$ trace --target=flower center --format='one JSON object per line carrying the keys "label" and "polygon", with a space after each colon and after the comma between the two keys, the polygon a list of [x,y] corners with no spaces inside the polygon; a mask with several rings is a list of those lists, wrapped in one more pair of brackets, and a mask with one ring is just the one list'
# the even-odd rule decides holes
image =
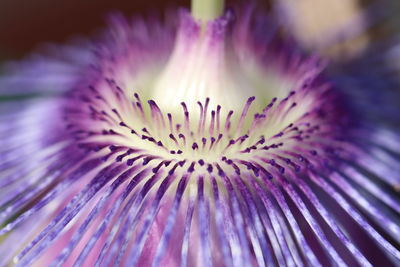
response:
{"label": "flower center", "polygon": [[[186,167],[192,170],[196,164],[203,166],[210,172],[222,163],[231,166],[233,171],[240,172],[240,164],[254,170],[265,164],[280,168],[276,160],[298,167],[291,159],[300,159],[306,154],[314,155],[325,150],[324,145],[315,145],[317,139],[319,144],[329,141],[339,115],[336,108],[336,97],[329,85],[320,78],[321,67],[317,59],[304,57],[291,50],[276,53],[253,53],[254,49],[234,42],[235,33],[228,30],[230,19],[228,15],[210,22],[202,31],[200,22],[196,22],[188,13],[182,12],[181,23],[175,41],[175,46],[160,57],[155,57],[153,52],[147,55],[137,55],[129,42],[129,31],[122,34],[126,44],[118,40],[122,48],[121,59],[112,58],[119,53],[104,56],[100,62],[100,70],[95,76],[95,82],[86,88],[76,91],[74,96],[87,104],[77,106],[73,101],[68,104],[66,116],[69,122],[68,127],[83,148],[100,150],[107,147],[112,152],[105,157],[115,157],[115,161],[125,161],[129,166],[140,161],[145,165],[151,163],[155,172],[162,166],[175,162],[174,168]],[[138,72],[132,65],[131,57],[136,60],[142,59],[144,63]]]}

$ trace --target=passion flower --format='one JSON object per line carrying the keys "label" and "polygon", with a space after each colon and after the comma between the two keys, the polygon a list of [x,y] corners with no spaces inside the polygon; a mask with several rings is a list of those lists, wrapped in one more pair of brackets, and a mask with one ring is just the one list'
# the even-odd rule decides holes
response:
{"label": "passion flower", "polygon": [[0,265],[35,266],[283,266],[372,265],[380,262],[399,264],[399,202],[394,189],[399,186],[398,135],[393,124],[373,124],[371,118],[361,115],[362,99],[351,99],[350,84],[325,73],[326,63],[317,56],[304,53],[284,31],[286,25],[275,22],[274,14],[258,15],[250,8],[240,11],[224,11],[222,1],[193,1],[192,13],[181,9],[166,23],[136,19],[130,21],[120,16],[114,16],[108,29],[100,39],[90,43],[56,49],[57,58],[37,58],[13,66],[14,74],[4,77],[0,84],[1,94],[32,95],[1,102],[0,221]]}

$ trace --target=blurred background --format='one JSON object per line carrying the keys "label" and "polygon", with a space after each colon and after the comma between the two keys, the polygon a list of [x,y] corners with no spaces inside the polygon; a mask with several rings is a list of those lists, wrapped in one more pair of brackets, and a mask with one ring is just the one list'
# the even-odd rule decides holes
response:
{"label": "blurred background", "polygon": [[[61,0],[0,0],[0,60],[18,59],[27,54],[40,44],[46,42],[62,43],[74,36],[86,36],[94,33],[105,25],[104,18],[110,11],[119,11],[128,16],[136,14],[153,15],[161,15],[167,8],[190,5],[190,0]],[[294,29],[303,43],[308,46],[318,46],[325,33],[332,32],[340,26],[345,27],[348,22],[359,19],[357,15],[360,9],[368,7],[373,0],[274,0],[285,9]],[[399,1],[375,0],[375,5],[372,9],[372,16],[377,16],[388,11],[395,14],[393,7]],[[352,52],[365,46],[369,38],[364,35],[353,42],[351,50],[348,44],[338,50],[344,50]],[[242,0],[227,0],[227,6],[231,5],[237,2],[246,2]],[[255,1],[264,6],[270,5],[270,0]],[[382,35],[382,26],[378,30],[375,26],[374,34]],[[397,16],[389,15],[393,28],[393,21]],[[338,48],[335,48],[333,53],[337,53]],[[386,28],[384,34],[388,34]]]}

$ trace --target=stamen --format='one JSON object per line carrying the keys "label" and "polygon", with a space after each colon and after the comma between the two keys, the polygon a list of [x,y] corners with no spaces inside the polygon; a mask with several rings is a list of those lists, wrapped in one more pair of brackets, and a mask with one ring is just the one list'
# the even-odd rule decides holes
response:
{"label": "stamen", "polygon": [[246,101],[245,107],[244,107],[240,118],[239,121],[237,128],[238,128],[237,132],[240,133],[242,132],[243,123],[244,123],[247,113],[252,103],[255,99],[254,95],[253,97],[248,98],[247,103]]}
{"label": "stamen", "polygon": [[232,109],[231,112],[230,110],[226,118],[225,127],[225,133],[228,134],[229,134],[230,129],[231,125],[231,122],[230,121],[232,116],[234,112]]}
{"label": "stamen", "polygon": [[211,113],[211,122],[209,130],[209,135],[210,137],[214,135],[214,131],[215,117],[215,113],[214,109]]}
{"label": "stamen", "polygon": [[183,101],[181,104],[183,108],[185,120],[184,123],[186,134],[190,134],[190,126],[189,113],[186,105]]}
{"label": "stamen", "polygon": [[220,131],[220,116],[221,106],[219,105],[218,104],[217,108],[216,123],[217,121],[216,125],[217,123],[217,129],[216,131],[219,135]]}

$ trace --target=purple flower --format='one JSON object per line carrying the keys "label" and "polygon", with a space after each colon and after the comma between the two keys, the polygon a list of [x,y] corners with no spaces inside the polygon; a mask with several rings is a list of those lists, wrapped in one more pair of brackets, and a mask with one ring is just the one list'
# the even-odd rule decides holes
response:
{"label": "purple flower", "polygon": [[[226,12],[222,17],[205,22],[196,19],[186,10],[175,11],[164,23],[112,16],[109,27],[100,38],[90,42],[53,47],[39,56],[8,66],[6,75],[0,78],[0,152],[0,265],[35,266],[297,266],[395,265],[400,263],[400,235],[399,218],[400,152],[398,92],[390,89],[399,81],[376,71],[369,56],[340,65],[329,64],[316,55],[304,52],[289,35],[287,25],[278,18],[281,13],[258,14],[251,8]],[[375,63],[388,68],[380,56]]]}

